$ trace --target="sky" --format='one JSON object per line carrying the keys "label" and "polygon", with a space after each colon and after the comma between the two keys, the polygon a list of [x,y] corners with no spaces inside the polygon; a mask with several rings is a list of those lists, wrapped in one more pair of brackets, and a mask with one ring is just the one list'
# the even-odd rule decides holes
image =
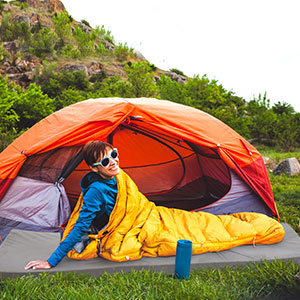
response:
{"label": "sky", "polygon": [[201,77],[206,74],[209,79],[217,80],[223,87],[248,101],[266,92],[271,105],[278,102],[286,102],[292,105],[296,111],[300,113],[300,0],[200,0],[153,0],[149,1],[133,0],[62,0],[69,14],[77,21],[84,20],[88,21],[93,28],[103,25],[106,30],[110,30],[115,39],[116,43],[124,43],[142,53],[147,60],[162,69],[167,70],[177,68],[190,77],[197,75]]}

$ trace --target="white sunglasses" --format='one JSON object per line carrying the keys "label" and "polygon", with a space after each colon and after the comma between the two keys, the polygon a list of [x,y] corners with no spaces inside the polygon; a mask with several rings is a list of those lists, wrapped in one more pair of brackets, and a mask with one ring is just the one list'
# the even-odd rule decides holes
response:
{"label": "white sunglasses", "polygon": [[109,156],[104,158],[99,162],[93,164],[93,166],[97,166],[100,165],[105,168],[109,166],[111,158],[112,159],[116,159],[118,156],[118,152],[117,148],[114,148],[111,152]]}

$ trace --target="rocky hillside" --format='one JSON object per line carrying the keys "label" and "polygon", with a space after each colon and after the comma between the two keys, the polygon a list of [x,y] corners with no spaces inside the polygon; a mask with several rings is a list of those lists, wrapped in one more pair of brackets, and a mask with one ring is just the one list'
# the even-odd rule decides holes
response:
{"label": "rocky hillside", "polygon": [[[96,76],[108,76],[118,75],[127,80],[123,69],[126,62],[134,62],[145,59],[142,54],[130,48],[125,44],[117,44],[110,32],[101,27],[95,29],[91,27],[87,21],[76,21],[69,15],[61,1],[57,0],[21,0],[19,1],[0,1],[1,17],[0,38],[2,43],[0,49],[0,74],[5,77],[23,87],[27,87],[40,74],[47,64],[52,64],[58,72],[62,70],[73,71],[82,71],[92,82]],[[181,83],[185,82],[186,77],[174,72],[161,70],[153,66],[156,79],[162,74],[170,75],[171,79]]]}

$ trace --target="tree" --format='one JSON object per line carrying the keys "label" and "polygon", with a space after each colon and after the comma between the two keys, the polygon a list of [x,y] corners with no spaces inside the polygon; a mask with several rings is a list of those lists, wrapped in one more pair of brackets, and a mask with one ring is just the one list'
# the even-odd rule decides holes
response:
{"label": "tree", "polygon": [[53,54],[54,50],[55,42],[57,37],[55,33],[51,31],[52,30],[48,27],[44,27],[39,31],[34,33],[33,36],[31,43],[30,42],[29,52],[41,58],[45,58],[48,54]]}
{"label": "tree", "polygon": [[295,113],[295,111],[293,107],[288,103],[279,101],[273,105],[272,109],[276,114],[281,115],[285,113],[286,114],[291,114]]}
{"label": "tree", "polygon": [[0,76],[0,133],[2,134],[6,133],[5,134],[9,131],[15,131],[15,127],[19,119],[18,116],[14,110],[14,105],[18,97],[18,94],[13,84],[8,84],[7,79],[8,78],[3,78],[1,74]]}
{"label": "tree", "polygon": [[131,85],[130,88],[132,92],[135,97],[155,97],[158,93],[158,88],[154,81],[154,73],[151,68],[148,62],[139,61],[136,63],[126,64],[124,69],[127,75],[128,81]]}
{"label": "tree", "polygon": [[276,128],[277,117],[275,113],[270,109],[270,101],[267,97],[265,92],[263,97],[259,93],[259,97],[252,100],[248,102],[247,109],[247,113],[250,120],[249,128],[251,137],[259,142],[268,143],[274,144],[274,140]]}
{"label": "tree", "polygon": [[172,80],[169,76],[161,75],[157,83],[157,85],[159,89],[159,95],[161,99],[170,100],[179,103],[185,104],[184,97],[185,99],[185,86],[182,84]]}
{"label": "tree", "polygon": [[55,13],[53,16],[54,29],[56,34],[59,39],[58,43],[57,44],[58,49],[60,49],[64,47],[65,43],[71,39],[72,37],[71,21],[69,15],[66,13],[58,13],[60,14]]}
{"label": "tree", "polygon": [[41,87],[37,86],[34,84],[30,84],[27,91],[19,90],[19,95],[15,100],[13,104],[13,109],[18,115],[19,119],[16,125],[19,131],[20,130],[26,129],[32,126],[36,123],[50,114],[53,113],[53,100],[46,95],[42,92]]}

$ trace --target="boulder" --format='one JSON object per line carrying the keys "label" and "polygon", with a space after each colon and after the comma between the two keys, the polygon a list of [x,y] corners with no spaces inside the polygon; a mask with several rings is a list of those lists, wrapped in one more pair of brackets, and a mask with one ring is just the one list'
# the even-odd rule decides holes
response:
{"label": "boulder", "polygon": [[23,87],[27,87],[31,82],[33,77],[33,72],[26,72],[24,73],[12,74],[8,74],[7,76],[10,81],[14,81],[15,82],[19,85]]}
{"label": "boulder", "polygon": [[78,25],[82,30],[84,32],[88,34],[90,34],[92,32],[92,28],[83,23],[79,23]]}
{"label": "boulder", "polygon": [[276,175],[283,174],[287,174],[292,176],[300,173],[300,166],[298,160],[294,157],[290,158],[289,158],[283,161],[277,166],[274,168],[273,173]]}
{"label": "boulder", "polygon": [[46,10],[52,11],[58,13],[64,12],[66,11],[64,6],[62,2],[58,0],[27,0],[27,4],[30,6],[38,9],[48,11]]}
{"label": "boulder", "polygon": [[91,62],[88,66],[88,71],[89,75],[100,74],[103,69],[103,64],[99,62],[93,62],[95,61]]}
{"label": "boulder", "polygon": [[112,52],[113,52],[115,47],[114,44],[111,43],[105,40],[101,43],[103,43],[106,49]]}
{"label": "boulder", "polygon": [[3,42],[3,47],[7,50],[11,52],[16,52],[19,48],[19,42],[18,40],[14,40],[16,41]]}
{"label": "boulder", "polygon": [[15,74],[19,73],[16,67],[12,66],[11,66],[7,68],[6,71],[7,74]]}
{"label": "boulder", "polygon": [[88,69],[86,65],[84,64],[67,64],[62,67],[65,70],[70,71],[68,72],[83,71],[86,77],[87,75],[88,77]]}
{"label": "boulder", "polygon": [[20,72],[26,72],[32,70],[34,68],[34,64],[30,62],[25,60],[21,60],[16,66],[17,70]]}
{"label": "boulder", "polygon": [[25,15],[16,15],[13,20],[14,22],[21,23],[27,23],[29,27],[30,23],[30,19],[29,16]]}
{"label": "boulder", "polygon": [[139,60],[146,61],[146,59],[140,51],[136,50],[134,50],[134,52],[136,56]]}
{"label": "boulder", "polygon": [[177,82],[180,83],[185,83],[186,81],[186,77],[178,74],[174,72],[169,71],[167,74],[172,80]]}

